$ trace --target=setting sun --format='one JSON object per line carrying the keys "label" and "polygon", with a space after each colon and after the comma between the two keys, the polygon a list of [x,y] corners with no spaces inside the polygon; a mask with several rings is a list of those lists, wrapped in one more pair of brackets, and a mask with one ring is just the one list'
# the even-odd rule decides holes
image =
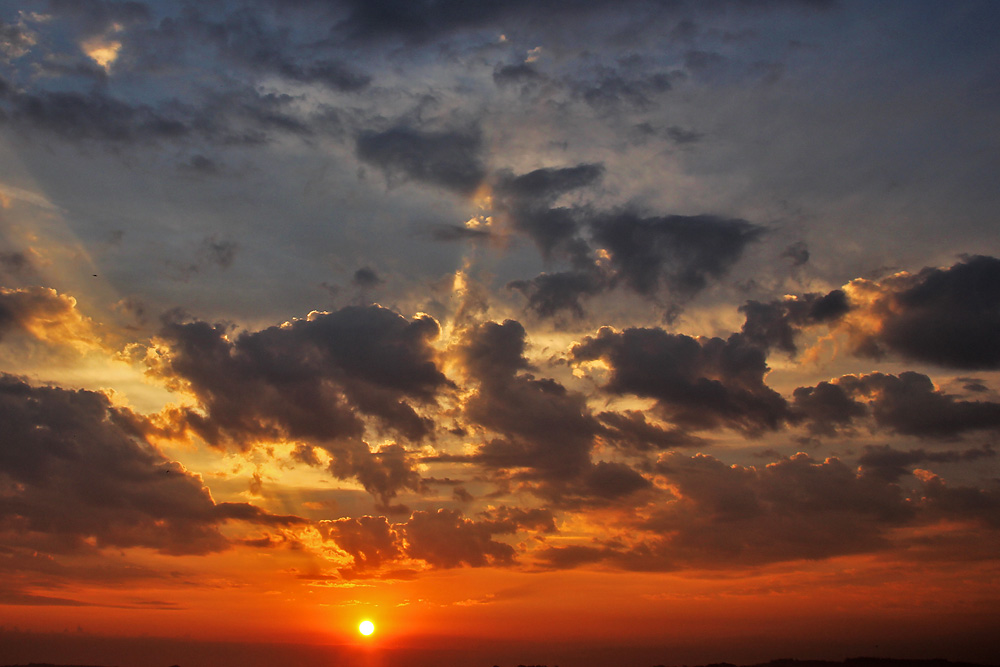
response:
{"label": "setting sun", "polygon": [[374,632],[375,628],[374,624],[370,620],[366,620],[361,622],[358,628],[359,632],[363,635],[368,636]]}

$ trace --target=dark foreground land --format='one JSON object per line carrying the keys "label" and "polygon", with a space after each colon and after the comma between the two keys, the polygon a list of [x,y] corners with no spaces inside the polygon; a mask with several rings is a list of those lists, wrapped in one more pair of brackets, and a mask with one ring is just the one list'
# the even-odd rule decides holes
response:
{"label": "dark foreground land", "polygon": [[[996,665],[986,665],[981,663],[955,662],[944,659],[899,659],[864,657],[850,658],[840,662],[816,660],[779,659],[753,665],[747,665],[742,667],[1000,667]],[[30,663],[26,665],[9,665],[0,667],[102,667],[94,665],[58,665],[47,663]],[[697,667],[739,667],[731,663],[722,662]],[[544,665],[519,665],[516,667],[548,667]],[[181,667],[175,664],[170,667]],[[664,667],[662,664],[654,667]]]}

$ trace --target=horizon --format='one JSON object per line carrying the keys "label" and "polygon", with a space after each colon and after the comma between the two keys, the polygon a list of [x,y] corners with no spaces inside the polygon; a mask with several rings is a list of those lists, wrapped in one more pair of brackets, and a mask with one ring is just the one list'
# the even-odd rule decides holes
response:
{"label": "horizon", "polygon": [[615,661],[641,666],[876,656],[996,662],[1000,645],[1000,371],[1000,4],[986,0],[867,2],[860,0],[552,0],[28,0],[0,3],[0,640],[0,661],[96,656],[171,654],[182,667],[272,659],[281,647],[317,664],[341,654],[382,667],[429,667],[434,660],[595,667]]}

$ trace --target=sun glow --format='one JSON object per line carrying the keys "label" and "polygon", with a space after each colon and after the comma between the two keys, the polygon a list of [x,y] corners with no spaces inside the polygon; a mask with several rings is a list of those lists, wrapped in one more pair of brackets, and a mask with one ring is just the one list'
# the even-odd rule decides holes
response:
{"label": "sun glow", "polygon": [[373,623],[369,619],[361,622],[358,628],[359,632],[363,635],[368,636],[374,633],[375,627]]}

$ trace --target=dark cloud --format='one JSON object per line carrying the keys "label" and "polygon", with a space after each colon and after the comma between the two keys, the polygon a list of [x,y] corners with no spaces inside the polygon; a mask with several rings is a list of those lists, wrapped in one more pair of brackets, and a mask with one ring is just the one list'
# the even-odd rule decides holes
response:
{"label": "dark cloud", "polygon": [[813,387],[800,387],[794,390],[794,409],[799,416],[806,420],[809,429],[813,434],[833,436],[841,430],[849,429],[855,420],[863,418],[869,414],[868,408],[864,403],[854,400],[846,389],[839,384],[824,381]]}
{"label": "dark cloud", "polygon": [[664,428],[647,420],[644,412],[633,410],[626,410],[622,412],[601,412],[596,416],[606,428],[603,438],[622,451],[630,453],[670,450],[681,447],[692,447],[704,445],[705,441],[682,430],[674,428]]}
{"label": "dark cloud", "polygon": [[485,240],[492,237],[492,233],[488,230],[471,228],[462,225],[446,224],[443,223],[434,225],[429,228],[429,232],[430,236],[433,240],[445,242],[472,240]]}
{"label": "dark cloud", "polygon": [[359,576],[367,571],[380,569],[384,565],[399,559],[402,554],[399,543],[399,535],[384,517],[363,516],[352,518],[346,518],[319,522],[318,527],[324,538],[335,542],[337,546],[351,557],[352,561],[351,567],[342,569],[341,574],[348,578]]}
{"label": "dark cloud", "polygon": [[71,141],[91,140],[115,143],[139,143],[182,138],[191,132],[191,127],[182,120],[168,116],[150,106],[142,104],[133,105],[109,96],[100,90],[87,93],[60,91],[41,91],[35,94],[26,92],[10,95],[8,101],[8,114],[11,121],[35,129],[51,133]]}
{"label": "dark cloud", "polygon": [[958,451],[953,450],[939,451],[927,451],[923,449],[907,450],[899,450],[886,445],[866,445],[863,455],[857,461],[865,474],[875,474],[894,482],[903,477],[912,474],[912,467],[926,463],[949,463],[978,461],[984,458],[994,458],[998,454],[990,445]]}
{"label": "dark cloud", "polygon": [[530,63],[519,63],[511,65],[497,65],[493,73],[493,80],[497,86],[523,85],[528,84],[544,79],[542,75],[535,66]]}
{"label": "dark cloud", "polygon": [[512,201],[512,209],[527,205],[550,204],[559,197],[571,191],[593,185],[601,179],[605,172],[603,165],[592,163],[584,163],[571,167],[538,169],[524,174],[516,175],[502,171],[494,188],[497,194]]}
{"label": "dark cloud", "polygon": [[516,321],[508,320],[501,324],[486,322],[468,330],[458,352],[464,369],[479,386],[465,401],[463,415],[469,424],[488,433],[485,439],[470,456],[440,456],[424,460],[461,461],[479,464],[499,478],[516,480],[527,490],[560,506],[575,506],[605,503],[648,487],[648,481],[628,466],[590,460],[596,438],[604,429],[587,407],[585,395],[568,390],[555,380],[535,376],[521,371],[533,370],[525,357],[526,337],[523,327]]}
{"label": "dark cloud", "polygon": [[570,192],[595,185],[604,175],[604,166],[599,164],[585,163],[571,167],[538,169],[524,174],[516,175],[509,172],[500,172],[494,185],[494,194],[496,205],[507,218],[514,229],[527,235],[535,242],[543,256],[548,260],[558,251],[571,254],[586,254],[587,250],[578,236],[582,228],[581,212],[575,209],[554,206],[557,199]]}
{"label": "dark cloud", "polygon": [[529,280],[516,280],[507,284],[508,288],[521,292],[527,299],[527,308],[543,317],[551,317],[563,311],[568,311],[579,318],[585,315],[581,299],[598,294],[606,289],[606,283],[602,275],[595,271],[569,271],[554,273],[543,273]]}
{"label": "dark cloud", "polygon": [[649,516],[621,529],[621,533],[610,532],[606,538],[592,546],[552,547],[540,554],[549,567],[564,568],[602,561],[623,569],[646,571],[742,566],[870,552],[888,548],[890,530],[915,522],[917,510],[906,498],[899,487],[874,476],[860,475],[837,459],[817,461],[802,453],[760,468],[726,464],[704,453],[689,457],[674,453],[662,455],[654,468],[674,492],[672,496],[653,508]]}
{"label": "dark cloud", "polygon": [[356,147],[358,157],[370,164],[379,168],[390,178],[399,178],[433,184],[467,195],[476,190],[483,181],[485,173],[481,155],[482,141],[478,130],[442,131],[425,131],[403,126],[399,126],[380,132],[364,132],[357,138]]}
{"label": "dark cloud", "polygon": [[776,347],[791,354],[797,351],[795,340],[796,334],[801,330],[818,324],[835,322],[851,310],[851,305],[845,292],[841,290],[833,290],[825,295],[811,293],[796,297],[791,297],[766,303],[749,301],[738,309],[747,317],[742,328],[742,334],[754,343],[766,349]]}
{"label": "dark cloud", "polygon": [[406,521],[390,524],[385,517],[364,516],[319,522],[318,527],[324,539],[332,541],[351,558],[351,566],[339,569],[341,576],[348,578],[369,577],[395,573],[387,568],[406,558],[421,560],[435,568],[502,566],[514,565],[516,552],[510,545],[493,539],[493,535],[512,535],[521,531],[552,533],[556,531],[554,516],[549,510],[540,508],[530,509],[502,506],[485,510],[480,521],[464,517],[458,510],[440,509],[433,512],[414,511]]}
{"label": "dark cloud", "polygon": [[0,252],[0,272],[11,275],[21,275],[33,268],[31,261],[26,253],[18,251],[12,252]]}
{"label": "dark cloud", "polygon": [[487,322],[469,331],[464,340],[461,356],[466,369],[480,385],[464,405],[466,419],[501,436],[481,444],[474,459],[491,469],[528,469],[545,479],[567,480],[577,477],[589,467],[592,442],[599,425],[589,413],[584,395],[567,391],[562,385],[551,379],[536,379],[532,374],[517,374],[530,366],[524,356],[526,337],[523,327],[516,321],[508,320],[501,324]]}
{"label": "dark cloud", "polygon": [[[495,2],[470,4],[457,0],[387,0],[374,5],[364,0],[344,0],[340,4],[349,14],[337,27],[338,31],[358,42],[396,38],[416,43],[445,38],[460,30],[495,29],[509,21],[541,21],[564,18],[569,13],[578,16],[609,6],[621,6],[608,0],[560,0],[544,3],[530,2],[526,0],[500,0]],[[642,6],[647,2],[639,0],[633,5]]]}
{"label": "dark cloud", "polygon": [[780,256],[791,260],[793,266],[797,267],[805,265],[810,260],[810,253],[807,244],[802,241],[798,241],[786,247]]}
{"label": "dark cloud", "polygon": [[34,44],[35,40],[31,33],[22,26],[18,25],[13,25],[0,20],[0,53],[7,58],[13,59],[23,56],[31,47]]}
{"label": "dark cloud", "polygon": [[303,522],[298,518],[271,515],[249,504],[214,503],[200,479],[164,457],[131,429],[132,416],[113,406],[105,395],[87,391],[32,386],[15,377],[3,374],[0,378],[0,421],[5,425],[0,444],[0,539],[12,544],[53,552],[109,547],[147,547],[166,554],[202,554],[227,549],[230,543],[217,529],[223,521],[238,520],[269,525],[289,525]]}
{"label": "dark cloud", "polygon": [[578,84],[579,94],[588,105],[600,111],[611,112],[618,110],[623,104],[640,109],[650,108],[653,98],[672,89],[671,75],[663,72],[636,78],[629,78],[612,69],[604,68],[596,73],[598,77],[594,83]]}
{"label": "dark cloud", "polygon": [[663,286],[680,297],[691,296],[704,288],[709,280],[721,277],[740,259],[746,246],[762,237],[765,229],[746,221],[706,215],[692,216],[673,215],[662,217],[644,218],[633,212],[623,212],[598,216],[590,225],[595,244],[610,252],[615,280],[623,282],[639,294],[650,295]]}
{"label": "dark cloud", "polygon": [[897,376],[879,373],[857,376],[843,376],[836,383],[852,396],[870,400],[870,409],[877,425],[903,434],[926,438],[954,437],[967,431],[1000,428],[1000,403],[981,401],[965,401],[936,389],[928,376],[914,372],[905,372]]}
{"label": "dark cloud", "polygon": [[434,404],[438,392],[451,385],[436,365],[431,341],[439,335],[439,325],[427,315],[408,320],[380,306],[348,307],[332,313],[313,313],[309,318],[230,338],[225,327],[201,322],[166,322],[160,337],[168,350],[151,371],[166,379],[187,384],[201,404],[201,411],[187,410],[182,415],[187,426],[211,444],[249,447],[255,439],[287,439],[321,446],[332,454],[331,472],[339,477],[356,476],[368,490],[387,501],[401,487],[414,485],[416,478],[403,447],[389,446],[373,453],[363,441],[366,417],[372,417],[380,427],[417,441],[431,433],[432,421],[418,414],[412,404]]}
{"label": "dark cloud", "polygon": [[881,320],[880,331],[865,342],[879,350],[890,350],[907,358],[953,368],[972,369],[1000,369],[1000,298],[1000,259],[975,255],[949,268],[928,268],[915,275],[888,281],[889,292],[879,303],[877,312]]}
{"label": "dark cloud", "polygon": [[406,552],[410,557],[420,559],[437,568],[451,568],[467,565],[473,567],[513,565],[516,551],[510,545],[491,539],[498,529],[495,525],[479,523],[463,517],[457,510],[439,509],[435,512],[415,511],[401,530],[407,542]]}
{"label": "dark cloud", "polygon": [[687,130],[678,126],[669,126],[666,130],[666,136],[675,143],[680,145],[691,144],[699,142],[706,135],[692,130]]}
{"label": "dark cloud", "polygon": [[214,264],[224,269],[229,268],[234,261],[239,245],[235,242],[230,240],[220,239],[215,236],[205,237],[202,243],[202,252],[210,263]]}
{"label": "dark cloud", "polygon": [[360,288],[372,288],[384,282],[372,268],[366,266],[358,269],[354,274],[351,283]]}
{"label": "dark cloud", "polygon": [[106,0],[47,0],[48,12],[58,17],[71,19],[84,35],[91,35],[105,32],[116,24],[126,26],[149,21],[152,15],[148,5],[142,2]]}
{"label": "dark cloud", "polygon": [[693,338],[680,334],[671,334],[659,328],[632,328],[619,332],[603,327],[596,336],[589,336],[571,348],[571,356],[574,363],[602,360],[611,368],[611,375],[603,390],[613,394],[629,394],[656,399],[658,411],[672,422],[685,428],[704,429],[724,426],[741,430],[752,434],[776,429],[791,415],[785,400],[763,382],[768,369],[763,351],[736,333],[727,340],[716,338]]}

